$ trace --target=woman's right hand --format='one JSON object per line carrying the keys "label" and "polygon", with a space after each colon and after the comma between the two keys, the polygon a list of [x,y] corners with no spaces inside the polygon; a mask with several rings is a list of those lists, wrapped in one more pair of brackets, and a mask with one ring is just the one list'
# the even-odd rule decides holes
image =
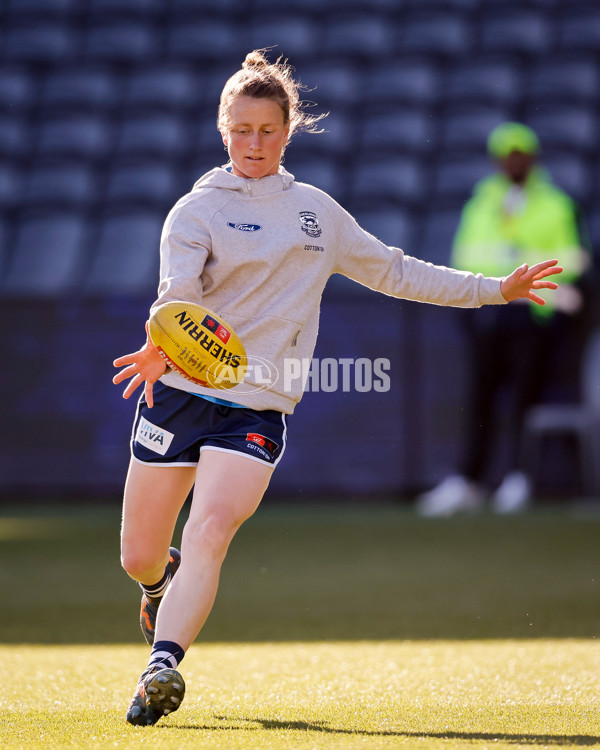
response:
{"label": "woman's right hand", "polygon": [[145,345],[139,351],[116,358],[112,364],[116,367],[125,367],[113,377],[113,383],[118,384],[131,377],[122,397],[126,399],[144,382],[144,398],[149,408],[153,408],[153,385],[164,373],[167,368],[165,361],[151,340],[149,332],[149,325],[146,321],[146,333],[147,337]]}

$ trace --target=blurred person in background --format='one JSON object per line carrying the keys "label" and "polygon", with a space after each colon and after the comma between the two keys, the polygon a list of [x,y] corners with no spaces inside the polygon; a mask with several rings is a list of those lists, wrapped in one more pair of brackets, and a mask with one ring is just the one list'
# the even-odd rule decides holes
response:
{"label": "blurred person in background", "polygon": [[[563,283],[545,306],[515,305],[509,309],[485,308],[462,319],[469,354],[470,378],[464,443],[457,473],[444,479],[438,486],[417,498],[417,511],[423,516],[448,516],[460,511],[472,511],[483,507],[491,496],[491,507],[498,513],[518,512],[528,505],[532,489],[531,482],[520,463],[523,420],[527,409],[541,398],[551,370],[549,355],[557,341],[572,343],[579,339],[584,299],[580,282],[583,274],[590,264],[590,253],[583,248],[580,211],[576,203],[552,183],[550,176],[538,163],[540,144],[535,132],[521,123],[506,122],[496,127],[488,137],[488,153],[499,169],[476,184],[472,197],[463,209],[453,244],[450,264],[457,269],[482,272],[486,276],[504,276],[510,268],[523,263],[534,264],[545,257],[557,257],[564,268]],[[484,482],[496,433],[495,424],[501,397],[507,388],[510,392],[503,415],[507,423],[509,452],[507,472],[499,487],[492,494]],[[579,368],[577,358],[569,364],[571,372],[577,374]]]}

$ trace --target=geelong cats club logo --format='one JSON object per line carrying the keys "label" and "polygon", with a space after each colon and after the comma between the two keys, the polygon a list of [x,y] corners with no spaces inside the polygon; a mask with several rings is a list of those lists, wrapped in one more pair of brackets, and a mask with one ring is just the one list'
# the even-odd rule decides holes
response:
{"label": "geelong cats club logo", "polygon": [[314,212],[306,211],[301,211],[299,214],[299,221],[300,221],[302,230],[310,237],[316,238],[321,236],[322,232],[316,215]]}

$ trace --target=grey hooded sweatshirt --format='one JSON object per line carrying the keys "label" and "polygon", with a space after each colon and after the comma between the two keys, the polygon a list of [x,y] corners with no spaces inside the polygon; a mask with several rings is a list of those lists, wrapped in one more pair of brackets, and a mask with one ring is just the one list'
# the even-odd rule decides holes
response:
{"label": "grey hooded sweatshirt", "polygon": [[[215,168],[197,181],[191,192],[182,197],[168,214],[161,237],[160,286],[154,307],[169,301],[185,301],[204,305],[231,325],[244,344],[249,361],[267,361],[273,365],[275,373],[283,374],[287,359],[310,360],[317,340],[321,296],[329,277],[337,272],[374,290],[396,297],[447,306],[470,307],[505,303],[499,280],[430,264],[405,254],[400,248],[389,247],[361,228],[351,215],[322,190],[299,182],[282,167],[277,174],[254,180],[237,177],[224,168]],[[291,414],[303,393],[303,383],[297,378],[291,384],[277,374],[269,388],[260,377],[254,384],[255,373],[251,367],[244,382],[222,392],[196,385],[170,370],[160,380],[177,389],[213,397],[217,396],[257,410],[272,409]]]}

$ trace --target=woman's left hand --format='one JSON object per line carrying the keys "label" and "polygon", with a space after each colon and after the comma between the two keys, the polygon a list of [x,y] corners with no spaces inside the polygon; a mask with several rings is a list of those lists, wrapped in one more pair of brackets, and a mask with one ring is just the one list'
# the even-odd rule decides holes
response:
{"label": "woman's left hand", "polygon": [[165,361],[151,340],[149,333],[149,325],[147,321],[146,326],[147,339],[145,345],[138,351],[118,358],[112,363],[116,367],[126,367],[113,377],[113,384],[118,384],[130,377],[131,379],[122,396],[127,399],[144,382],[144,394],[148,407],[153,408],[153,385],[164,373],[166,369]]}
{"label": "woman's left hand", "polygon": [[538,263],[530,267],[526,263],[519,267],[501,281],[500,289],[503,296],[509,302],[522,298],[530,300],[540,305],[545,305],[545,300],[535,293],[535,289],[557,289],[559,285],[551,281],[543,281],[546,277],[561,273],[563,268],[557,265],[559,260],[551,260]]}

